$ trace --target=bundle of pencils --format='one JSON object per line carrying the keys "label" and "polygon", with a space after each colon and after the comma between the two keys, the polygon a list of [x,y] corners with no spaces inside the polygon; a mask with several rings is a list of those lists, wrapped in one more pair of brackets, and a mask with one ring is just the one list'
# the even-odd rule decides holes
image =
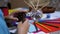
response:
{"label": "bundle of pencils", "polygon": [[[40,9],[38,10],[40,10],[44,7],[48,5],[50,2],[50,0],[24,0],[24,1],[26,4],[27,5],[33,9],[36,10]],[[37,8],[40,6],[41,6],[41,8]]]}

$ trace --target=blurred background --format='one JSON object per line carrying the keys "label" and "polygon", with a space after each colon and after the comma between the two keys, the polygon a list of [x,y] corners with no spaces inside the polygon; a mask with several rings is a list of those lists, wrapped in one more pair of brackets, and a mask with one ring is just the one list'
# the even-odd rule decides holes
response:
{"label": "blurred background", "polygon": [[[0,6],[3,6],[1,5],[6,6],[7,3],[9,2],[11,5],[12,10],[14,8],[24,7],[28,7],[23,1],[25,0],[0,0]],[[57,11],[58,10],[60,9],[60,0],[50,0],[50,4],[47,6],[55,7]]]}
{"label": "blurred background", "polygon": [[[16,9],[16,8],[29,8],[29,6],[28,6],[23,2],[24,0],[0,0],[0,8],[7,8],[7,10],[10,10],[11,11],[10,9]],[[55,18],[56,17],[60,18],[60,0],[50,0],[50,2],[49,5],[47,5],[47,7],[54,7],[55,9],[52,9],[52,10],[57,12],[51,13],[51,17]],[[15,26],[12,26],[13,24],[11,24],[12,23],[11,21],[13,21],[8,19],[6,20],[7,24],[8,27],[10,27],[9,29],[10,29],[10,32],[15,33],[17,28],[15,27],[16,25]],[[60,31],[52,32],[47,34],[60,34]],[[46,17],[46,14],[43,15],[43,18],[45,18]],[[6,14],[5,17],[8,13],[6,14],[6,11],[4,11],[5,13],[4,14]],[[44,32],[41,33],[46,34]],[[53,16],[53,15],[55,15]],[[48,10],[48,9],[47,9]],[[32,25],[33,26],[33,25]],[[32,27],[31,27],[32,28]],[[32,29],[31,29],[32,30]]]}

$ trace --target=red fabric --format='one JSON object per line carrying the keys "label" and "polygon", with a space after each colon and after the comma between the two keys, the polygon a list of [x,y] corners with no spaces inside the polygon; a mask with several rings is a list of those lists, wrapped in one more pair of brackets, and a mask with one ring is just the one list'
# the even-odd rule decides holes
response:
{"label": "red fabric", "polygon": [[54,24],[56,23],[52,24],[54,23],[48,23],[46,24],[51,24],[55,26],[58,26],[59,28],[56,30],[60,30],[60,25],[60,24]]}
{"label": "red fabric", "polygon": [[[60,30],[60,28],[57,28],[50,26],[43,24],[44,25],[52,30],[50,31],[52,32]],[[57,24],[52,24],[52,25],[60,27],[60,26],[56,25]]]}
{"label": "red fabric", "polygon": [[4,14],[4,16],[8,16],[9,12],[8,14],[8,8],[2,8],[2,10]]}
{"label": "red fabric", "polygon": [[57,28],[50,26],[43,24],[41,24],[48,28],[52,30],[50,31],[49,31],[45,28],[37,23],[36,22],[36,26],[43,31],[47,33],[56,31],[60,30],[60,25],[60,24],[58,24],[46,23],[47,24],[51,24],[55,26],[58,26],[59,28]]}
{"label": "red fabric", "polygon": [[47,33],[50,32],[48,30],[38,24],[36,24],[37,27],[43,31]]}

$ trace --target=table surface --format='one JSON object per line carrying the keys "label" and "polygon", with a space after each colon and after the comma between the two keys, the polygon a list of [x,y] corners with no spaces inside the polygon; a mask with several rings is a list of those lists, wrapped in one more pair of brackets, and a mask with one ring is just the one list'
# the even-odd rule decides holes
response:
{"label": "table surface", "polygon": [[[54,13],[50,13],[50,17],[51,15],[50,19],[60,18],[60,11],[55,11]],[[33,24],[30,24],[29,32],[37,31],[36,30]],[[48,14],[43,14],[42,20],[43,19],[45,19],[47,15]],[[46,33],[42,31],[37,33],[35,34],[46,34]],[[14,30],[10,30],[10,32],[14,33],[16,30],[15,28]],[[33,22],[32,20],[31,22]],[[33,33],[29,33],[31,34]]]}

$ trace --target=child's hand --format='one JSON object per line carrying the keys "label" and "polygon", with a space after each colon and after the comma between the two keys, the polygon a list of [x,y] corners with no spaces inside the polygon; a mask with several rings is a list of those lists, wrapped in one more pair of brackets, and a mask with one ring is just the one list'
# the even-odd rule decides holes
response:
{"label": "child's hand", "polygon": [[25,20],[27,21],[23,22],[25,23],[19,22],[18,27],[18,34],[27,34],[29,27],[28,19]]}
{"label": "child's hand", "polygon": [[16,13],[23,12],[29,12],[27,11],[19,11],[19,10],[12,12],[12,13],[4,18],[12,20],[17,20],[18,22],[18,18],[14,17],[15,12]]}

